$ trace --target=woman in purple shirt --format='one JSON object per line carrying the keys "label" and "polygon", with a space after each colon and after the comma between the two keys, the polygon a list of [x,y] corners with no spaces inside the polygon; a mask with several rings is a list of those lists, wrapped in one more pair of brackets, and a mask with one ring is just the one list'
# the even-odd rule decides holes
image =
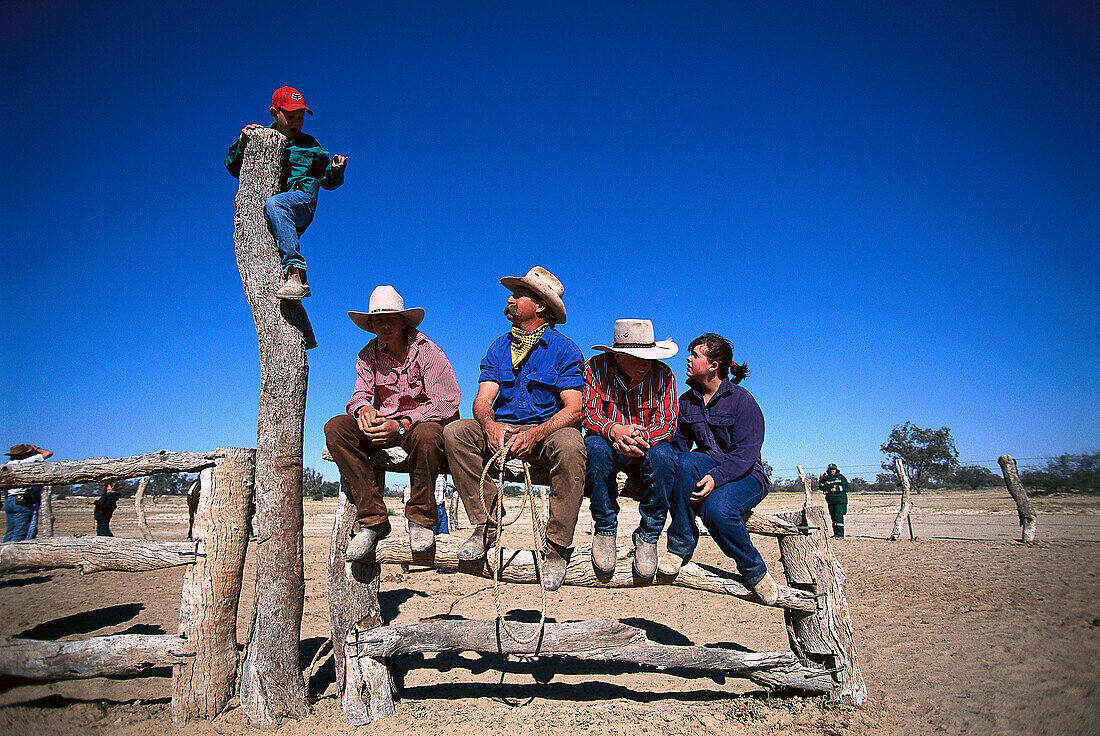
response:
{"label": "woman in purple shirt", "polygon": [[669,441],[680,456],[670,502],[671,521],[667,534],[668,553],[660,560],[659,571],[664,575],[675,576],[684,562],[691,558],[698,540],[695,518],[696,512],[723,553],[732,558],[745,581],[765,603],[772,604],[778,599],[778,588],[759,553],[752,543],[745,525],[745,519],[770,489],[760,456],[764,435],[764,418],[757,403],[750,393],[738,384],[749,374],[747,365],[733,363],[733,346],[718,334],[706,333],[691,342],[687,359],[687,382],[690,388],[680,396],[677,429]]}

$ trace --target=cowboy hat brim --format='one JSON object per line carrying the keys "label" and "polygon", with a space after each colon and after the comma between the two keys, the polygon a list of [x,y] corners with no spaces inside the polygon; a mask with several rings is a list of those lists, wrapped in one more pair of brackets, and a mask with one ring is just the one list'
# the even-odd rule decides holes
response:
{"label": "cowboy hat brim", "polygon": [[383,316],[402,316],[407,319],[409,328],[417,328],[425,316],[425,309],[417,307],[402,310],[384,311],[369,313],[354,311],[348,311],[348,315],[354,324],[364,330],[376,334],[376,330],[373,327],[373,318]]}
{"label": "cowboy hat brim", "polygon": [[547,289],[545,284],[537,280],[526,277],[502,277],[499,282],[510,291],[521,286],[526,288],[537,294],[545,300],[549,309],[553,315],[557,324],[565,324],[567,315],[565,306],[561,298],[555,293]]}
{"label": "cowboy hat brim", "polygon": [[653,347],[620,347],[600,345],[595,345],[590,349],[613,353],[619,353],[643,359],[661,360],[673,357],[678,353],[678,347],[671,339],[670,340],[656,341]]}

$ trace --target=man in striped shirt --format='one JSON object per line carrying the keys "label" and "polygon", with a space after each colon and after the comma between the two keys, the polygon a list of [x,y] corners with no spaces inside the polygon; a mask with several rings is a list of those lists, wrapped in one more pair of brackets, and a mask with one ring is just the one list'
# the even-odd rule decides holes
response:
{"label": "man in striped shirt", "polygon": [[677,455],[666,441],[675,431],[677,416],[677,398],[675,377],[670,369],[659,360],[674,357],[678,349],[671,340],[655,342],[651,320],[620,319],[615,322],[614,342],[611,346],[597,345],[592,349],[603,351],[585,364],[582,423],[587,432],[585,442],[587,453],[586,486],[595,528],[592,549],[592,565],[598,577],[613,574],[617,559],[618,472],[622,471],[641,486],[640,524],[631,537],[635,546],[634,575],[644,579],[653,578],[657,567],[657,543],[667,517],[669,496],[676,470]]}
{"label": "man in striped shirt", "polygon": [[343,486],[357,509],[361,531],[350,541],[345,556],[354,561],[371,555],[378,540],[392,531],[383,497],[384,477],[378,478],[368,456],[377,449],[398,446],[407,451],[411,494],[405,506],[412,552],[427,552],[435,543],[433,529],[437,522],[434,484],[445,459],[442,427],[459,416],[460,391],[452,366],[440,348],[416,329],[425,315],[422,308],[405,309],[402,297],[390,286],[380,286],[371,294],[368,313],[349,311],[349,316],[358,327],[377,335],[358,354],[356,387],[345,414],[332,418],[325,426],[326,444],[340,470]]}

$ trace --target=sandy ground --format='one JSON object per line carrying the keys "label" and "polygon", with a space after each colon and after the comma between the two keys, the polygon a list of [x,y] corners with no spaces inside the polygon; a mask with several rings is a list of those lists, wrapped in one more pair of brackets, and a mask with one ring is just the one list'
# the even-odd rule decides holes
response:
{"label": "sandy ground", "polygon": [[[406,675],[395,717],[358,729],[348,727],[336,699],[324,696],[334,678],[330,660],[309,683],[316,700],[311,718],[284,724],[278,732],[298,736],[335,733],[547,736],[551,734],[647,735],[674,734],[1099,734],[1100,723],[1100,499],[1061,496],[1037,501],[1039,545],[1028,548],[1014,542],[1019,533],[1012,501],[1002,492],[919,495],[913,520],[917,541],[886,542],[898,504],[895,496],[854,497],[848,519],[849,538],[832,544],[849,578],[848,593],[861,662],[871,696],[863,708],[842,707],[814,698],[772,698],[744,679],[688,679],[636,669],[550,660],[528,665],[475,655],[416,655],[397,660]],[[9,576],[0,581],[0,634],[44,638],[76,638],[122,633],[174,633],[177,627],[181,569],[142,574],[100,573],[83,577],[69,570]],[[548,597],[548,617],[558,621],[605,617],[644,628],[652,639],[669,644],[737,643],[759,651],[787,648],[781,613],[734,599],[673,587],[612,591],[567,587]],[[141,736],[176,730],[169,719],[168,670],[156,676],[123,680],[98,679],[47,684],[0,681],[0,734],[83,733]],[[493,593],[480,578],[387,566],[383,570],[382,615],[392,623],[412,622],[449,611],[470,618],[493,618]],[[325,567],[333,501],[306,502],[306,612],[303,623],[303,664],[308,663],[328,635]],[[150,523],[158,540],[183,539],[186,528],[186,507],[176,498],[149,507]],[[69,499],[58,505],[58,535],[87,534],[94,528],[87,500]],[[249,732],[241,711],[233,707],[214,721],[189,724],[181,733],[197,736]],[[507,588],[506,608],[521,618],[537,616],[540,596],[532,586]],[[118,536],[138,537],[132,506],[122,505],[112,526]],[[775,494],[763,503],[764,512],[799,507],[799,497]],[[705,537],[696,559],[728,568],[729,563]],[[243,639],[252,602],[251,571],[247,569],[240,630]],[[776,541],[760,539],[761,550],[772,571],[780,571]],[[620,521],[620,543],[626,542],[638,512],[627,506]],[[588,542],[587,512],[578,527],[576,543]],[[529,533],[519,529],[511,541],[520,547]]]}

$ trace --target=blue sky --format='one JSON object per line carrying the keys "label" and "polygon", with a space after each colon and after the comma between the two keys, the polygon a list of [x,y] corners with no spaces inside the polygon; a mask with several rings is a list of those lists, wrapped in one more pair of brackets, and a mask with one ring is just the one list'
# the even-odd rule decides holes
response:
{"label": "blue sky", "polygon": [[[304,128],[349,161],[345,186],[321,195],[316,219],[302,240],[314,295],[306,303],[321,346],[311,352],[304,461],[335,480],[336,467],[319,459],[323,425],[350,397],[356,353],[369,337],[346,318],[347,309],[365,309],[372,287],[387,282],[428,313],[422,328],[452,358],[469,413],[484,348],[507,328],[500,278],[543,264],[564,281],[569,318],[561,331],[585,349],[609,339],[615,317],[646,317],[682,347],[704,330],[729,336],[768,423],[763,456],[786,478],[798,462],[817,472],[829,462],[872,478],[893,425],[950,426],[963,461],[1037,457],[1100,448],[1100,127],[1100,11],[1094,2],[821,3],[214,3],[8,1],[0,4],[7,167],[0,247],[11,267],[0,304],[9,335],[2,345],[0,442],[39,444],[64,459],[254,445],[259,372],[255,333],[232,253],[234,179],[222,167],[224,152],[246,122],[266,122],[271,90],[286,83],[301,89],[314,112]],[[670,361],[682,380],[682,355]]]}

